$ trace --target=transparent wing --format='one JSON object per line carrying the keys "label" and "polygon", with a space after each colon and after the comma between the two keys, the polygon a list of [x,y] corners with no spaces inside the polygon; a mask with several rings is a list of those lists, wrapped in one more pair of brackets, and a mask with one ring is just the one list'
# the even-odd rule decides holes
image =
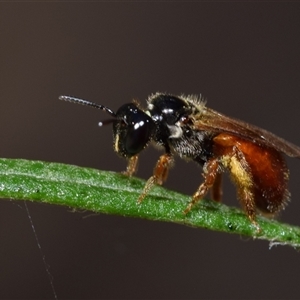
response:
{"label": "transparent wing", "polygon": [[275,148],[277,150],[291,157],[296,157],[300,158],[300,147],[297,146],[283,139],[268,131],[247,123],[236,119],[230,118],[215,111],[204,106],[203,111],[201,108],[201,114],[197,115],[194,120],[194,130],[205,130],[217,133],[223,132],[232,134],[243,138],[251,141],[255,143]]}

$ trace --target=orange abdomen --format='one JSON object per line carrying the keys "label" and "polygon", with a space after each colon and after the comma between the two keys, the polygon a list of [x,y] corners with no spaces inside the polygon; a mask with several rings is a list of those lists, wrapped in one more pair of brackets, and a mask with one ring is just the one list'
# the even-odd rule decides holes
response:
{"label": "orange abdomen", "polygon": [[238,149],[243,153],[253,180],[253,186],[251,189],[254,195],[254,201],[257,209],[264,213],[270,214],[274,214],[284,207],[287,202],[289,197],[289,193],[287,189],[287,186],[289,174],[285,161],[281,153],[272,148],[258,145],[241,139],[237,144]]}
{"label": "orange abdomen", "polygon": [[246,210],[250,210],[253,208],[247,207],[253,202],[255,208],[266,214],[274,214],[284,207],[288,200],[289,194],[287,187],[289,173],[284,159],[281,153],[275,149],[262,145],[256,144],[251,141],[226,133],[222,133],[214,137],[214,155],[220,158],[221,164],[230,171],[231,177],[237,186],[238,190],[238,195]]}

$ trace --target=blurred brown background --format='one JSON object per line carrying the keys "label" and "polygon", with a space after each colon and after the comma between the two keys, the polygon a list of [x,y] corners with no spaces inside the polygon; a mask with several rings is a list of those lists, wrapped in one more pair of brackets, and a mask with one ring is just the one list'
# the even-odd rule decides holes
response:
{"label": "blurred brown background", "polygon": [[[136,97],[144,104],[148,95],[157,91],[179,94],[203,94],[208,100],[208,105],[214,109],[265,128],[300,146],[299,126],[300,74],[300,3],[221,3],[153,3],[120,2],[50,3],[0,3],[0,74],[1,114],[0,123],[1,157],[22,158],[59,162],[107,170],[120,171],[125,169],[127,163],[116,156],[112,149],[111,127],[99,128],[96,123],[108,117],[104,113],[82,106],[58,101],[58,95],[65,94],[80,97],[106,105],[114,109]],[[27,203],[59,298],[179,298],[270,298],[299,298],[300,253],[291,248],[278,246],[270,250],[267,242],[171,224],[104,215],[90,216],[90,213],[71,212],[69,208]],[[49,280],[23,202],[6,200],[0,202],[0,298],[53,298]],[[201,169],[194,164],[177,160],[166,186],[191,195],[201,181]],[[300,160],[288,159],[291,172],[290,186],[292,201],[279,218],[285,222],[300,226]],[[149,149],[142,154],[138,176],[147,180],[160,153],[154,149]],[[224,201],[229,205],[237,205],[234,188],[226,178]]]}

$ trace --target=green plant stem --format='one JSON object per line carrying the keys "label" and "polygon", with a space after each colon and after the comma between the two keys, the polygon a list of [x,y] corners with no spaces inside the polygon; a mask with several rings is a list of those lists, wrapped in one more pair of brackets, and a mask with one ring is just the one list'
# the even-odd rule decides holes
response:
{"label": "green plant stem", "polygon": [[300,228],[260,217],[257,220],[261,229],[259,233],[241,210],[229,207],[213,201],[203,200],[185,216],[183,212],[190,200],[190,196],[186,196],[157,186],[152,189],[145,199],[142,204],[137,204],[137,200],[146,182],[136,178],[129,178],[121,174],[63,164],[17,159],[0,159],[0,197],[4,198],[34,201],[71,207],[75,209],[88,210],[98,213],[103,213],[142,218],[153,220],[170,222],[248,236],[255,238],[268,240],[273,244],[290,245],[294,247],[300,247]]}

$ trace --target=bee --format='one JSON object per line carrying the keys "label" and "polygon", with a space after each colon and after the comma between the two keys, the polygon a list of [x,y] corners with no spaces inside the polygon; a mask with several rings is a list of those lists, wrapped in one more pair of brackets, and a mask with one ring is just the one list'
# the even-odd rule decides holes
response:
{"label": "bee", "polygon": [[290,197],[288,187],[289,172],[283,155],[300,158],[300,148],[265,130],[242,121],[223,115],[205,106],[205,102],[201,97],[191,96],[177,96],[169,94],[155,93],[148,97],[146,109],[142,109],[136,101],[123,105],[115,112],[109,108],[92,102],[68,96],[60,96],[58,99],[90,106],[104,111],[110,114],[111,118],[98,124],[102,126],[112,123],[115,152],[128,160],[126,175],[131,176],[137,171],[138,156],[151,142],[163,148],[165,152],[159,158],[154,169],[153,174],[147,181],[143,191],[138,200],[140,204],[154,185],[162,185],[167,179],[169,170],[174,163],[174,156],[177,155],[184,159],[194,161],[202,166],[204,180],[193,195],[184,212],[186,215],[210,190],[213,200],[220,202],[222,197],[221,176],[227,170],[237,189],[237,196],[243,208],[251,223],[259,230],[259,226],[256,220],[257,212],[272,217],[285,208]]}

